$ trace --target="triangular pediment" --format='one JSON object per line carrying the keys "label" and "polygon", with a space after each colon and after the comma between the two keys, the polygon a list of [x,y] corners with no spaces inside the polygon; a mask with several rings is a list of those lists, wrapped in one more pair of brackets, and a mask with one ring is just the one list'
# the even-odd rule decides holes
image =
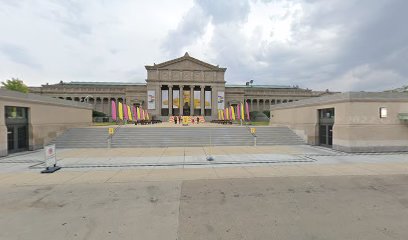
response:
{"label": "triangular pediment", "polygon": [[227,69],[225,68],[221,68],[218,66],[213,65],[202,61],[197,59],[190,56],[189,56],[187,52],[183,57],[178,58],[158,64],[154,64],[153,66],[145,66],[147,70],[152,69],[162,69],[181,70],[201,70],[224,71]]}

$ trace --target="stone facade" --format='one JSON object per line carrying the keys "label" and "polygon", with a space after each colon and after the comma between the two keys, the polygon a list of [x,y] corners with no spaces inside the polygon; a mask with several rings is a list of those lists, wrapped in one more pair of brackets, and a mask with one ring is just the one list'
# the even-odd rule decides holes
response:
{"label": "stone facade", "polygon": [[[209,120],[217,117],[217,109],[227,107],[242,102],[248,102],[252,111],[262,111],[269,110],[270,106],[281,103],[296,101],[302,99],[321,96],[329,93],[288,86],[264,85],[227,85],[224,76],[226,69],[221,67],[209,64],[192,57],[187,53],[182,57],[161,63],[145,66],[147,73],[146,83],[102,82],[74,82],[66,83],[62,82],[54,85],[43,85],[39,87],[31,87],[30,92],[41,94],[72,101],[86,101],[94,106],[94,110],[103,112],[110,116],[111,112],[111,101],[125,102],[130,105],[140,106],[148,110],[153,118],[165,120],[172,115],[203,115]],[[217,103],[222,99],[224,103]]]}
{"label": "stone facade", "polygon": [[[408,115],[408,94],[387,92],[380,93],[368,92],[350,92],[304,100],[296,102],[272,106],[270,122],[272,126],[286,126],[290,128],[305,140],[308,144],[315,145],[322,145],[322,134],[321,127],[327,125],[331,125],[330,134],[332,139],[329,145],[334,149],[349,152],[372,152],[395,151],[408,151],[408,118],[404,118]],[[318,113],[326,109],[332,109],[332,114],[329,119]]]}
{"label": "stone facade", "polygon": [[[40,96],[36,94],[28,94],[0,89],[0,156],[6,156],[9,152],[8,146],[15,142],[27,142],[26,146],[24,150],[34,150],[42,148],[60,134],[69,128],[76,127],[85,127],[92,124],[92,106],[88,104],[57,99],[45,96]],[[25,119],[17,115],[13,118],[7,114],[6,108],[22,108],[26,110]],[[26,133],[22,134],[26,137],[21,137],[19,131],[18,141],[13,139],[11,127],[18,126],[25,128]],[[26,119],[26,121],[21,121]]]}

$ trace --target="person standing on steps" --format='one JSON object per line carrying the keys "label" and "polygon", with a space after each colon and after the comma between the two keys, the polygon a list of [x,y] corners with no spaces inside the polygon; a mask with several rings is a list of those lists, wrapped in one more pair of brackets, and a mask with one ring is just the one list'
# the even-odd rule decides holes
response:
{"label": "person standing on steps", "polygon": [[174,117],[174,121],[177,126],[177,117]]}
{"label": "person standing on steps", "polygon": [[197,124],[199,124],[199,117],[197,115]]}

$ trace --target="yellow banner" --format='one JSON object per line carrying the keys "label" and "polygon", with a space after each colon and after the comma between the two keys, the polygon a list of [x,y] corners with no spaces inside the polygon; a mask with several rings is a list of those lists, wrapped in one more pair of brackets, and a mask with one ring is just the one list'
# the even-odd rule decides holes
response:
{"label": "yellow banner", "polygon": [[189,117],[187,116],[183,116],[182,119],[183,120],[182,124],[184,125],[188,125],[189,123]]}
{"label": "yellow banner", "polygon": [[244,109],[244,104],[241,103],[240,105],[241,109],[241,119],[244,120],[244,114],[245,116]]}
{"label": "yellow banner", "polygon": [[235,120],[236,120],[234,108],[232,105],[231,107],[232,119]]}
{"label": "yellow banner", "polygon": [[121,120],[123,120],[123,106],[121,102],[119,102],[118,107],[118,112],[120,121]]}
{"label": "yellow banner", "polygon": [[130,106],[127,106],[127,108],[129,120],[133,120],[132,116],[132,112]]}
{"label": "yellow banner", "polygon": [[141,120],[141,116],[139,107],[137,107],[137,116],[138,120]]}

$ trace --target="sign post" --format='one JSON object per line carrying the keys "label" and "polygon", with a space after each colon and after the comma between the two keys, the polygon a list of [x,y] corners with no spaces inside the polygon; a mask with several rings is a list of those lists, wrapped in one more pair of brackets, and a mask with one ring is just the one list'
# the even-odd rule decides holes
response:
{"label": "sign post", "polygon": [[183,125],[182,123],[183,126],[188,126],[189,124],[189,120],[190,120],[188,116],[184,116],[182,117],[182,121]]}
{"label": "sign post", "polygon": [[46,169],[40,172],[43,173],[52,173],[62,168],[56,165],[56,149],[55,144],[53,144],[44,147],[45,157],[45,165]]}
{"label": "sign post", "polygon": [[256,142],[256,128],[250,128],[251,134],[253,135],[254,139],[254,145],[255,147],[257,143]]}
{"label": "sign post", "polygon": [[114,128],[110,127],[108,130],[109,135],[108,138],[108,148],[111,148],[112,137],[114,133]]}

